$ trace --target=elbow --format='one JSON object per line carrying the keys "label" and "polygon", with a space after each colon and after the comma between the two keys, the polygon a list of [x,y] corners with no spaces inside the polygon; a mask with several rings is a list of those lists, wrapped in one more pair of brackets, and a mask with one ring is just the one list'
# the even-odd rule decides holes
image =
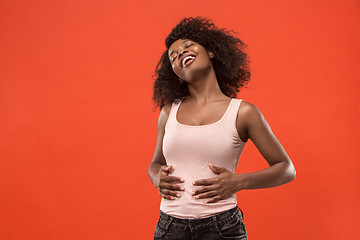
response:
{"label": "elbow", "polygon": [[296,176],[296,172],[295,168],[293,168],[291,177],[291,181],[294,181]]}
{"label": "elbow", "polygon": [[293,165],[292,164],[289,166],[288,175],[288,180],[289,180],[288,182],[294,181],[296,176],[296,171]]}
{"label": "elbow", "polygon": [[151,180],[152,178],[152,168],[153,162],[151,162],[148,168],[148,175],[150,178]]}
{"label": "elbow", "polygon": [[285,184],[295,180],[296,175],[296,171],[291,161],[287,161],[282,163],[283,165],[281,176],[282,182],[282,184]]}

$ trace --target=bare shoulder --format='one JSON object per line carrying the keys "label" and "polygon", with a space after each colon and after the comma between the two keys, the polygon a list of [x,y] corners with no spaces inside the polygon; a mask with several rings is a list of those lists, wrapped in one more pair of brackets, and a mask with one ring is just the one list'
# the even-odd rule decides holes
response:
{"label": "bare shoulder", "polygon": [[253,118],[257,118],[262,117],[262,115],[260,111],[254,104],[244,101],[242,101],[238,112],[238,118],[242,119],[243,121],[247,121],[256,120]]}
{"label": "bare shoulder", "polygon": [[159,115],[158,124],[159,128],[164,128],[165,125],[167,121],[168,117],[170,113],[171,107],[172,104],[170,103],[165,105],[164,105],[161,110]]}
{"label": "bare shoulder", "polygon": [[171,108],[172,104],[171,103],[167,103],[169,104],[164,105],[161,110],[162,112],[163,110],[165,114],[168,115],[169,115]]}
{"label": "bare shoulder", "polygon": [[255,105],[245,101],[242,101],[239,108],[236,124],[239,136],[242,140],[242,141],[246,142],[250,136],[249,133],[250,130],[254,124],[258,124],[264,120],[262,115],[260,111]]}

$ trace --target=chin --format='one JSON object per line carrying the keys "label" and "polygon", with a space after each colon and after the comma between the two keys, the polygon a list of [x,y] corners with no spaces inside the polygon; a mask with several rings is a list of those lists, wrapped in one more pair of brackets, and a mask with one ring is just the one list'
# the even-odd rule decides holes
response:
{"label": "chin", "polygon": [[202,66],[195,65],[193,66],[188,66],[192,68],[187,69],[187,71],[184,78],[182,78],[183,80],[187,82],[191,82],[192,79],[195,79],[206,76],[207,75],[210,73],[211,69],[213,69],[211,63],[210,65]]}

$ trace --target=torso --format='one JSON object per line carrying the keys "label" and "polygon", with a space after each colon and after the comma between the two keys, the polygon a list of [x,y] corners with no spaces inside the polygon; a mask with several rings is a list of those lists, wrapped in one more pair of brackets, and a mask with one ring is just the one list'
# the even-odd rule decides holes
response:
{"label": "torso", "polygon": [[169,215],[180,218],[189,219],[209,217],[236,206],[236,193],[215,203],[208,203],[203,199],[195,199],[191,192],[195,190],[200,186],[191,185],[194,180],[214,178],[218,175],[209,169],[209,164],[225,168],[234,173],[235,173],[245,143],[238,134],[237,123],[237,119],[239,111],[243,102],[241,99],[231,99],[226,97],[206,102],[205,104],[197,104],[193,101],[183,99],[178,102],[173,103],[164,109],[165,114],[169,112],[164,128],[164,135],[162,141],[162,151],[166,164],[172,166],[173,170],[169,175],[183,178],[184,182],[180,184],[186,190],[181,194],[181,198],[176,198],[175,201],[164,199],[161,200],[160,210]]}

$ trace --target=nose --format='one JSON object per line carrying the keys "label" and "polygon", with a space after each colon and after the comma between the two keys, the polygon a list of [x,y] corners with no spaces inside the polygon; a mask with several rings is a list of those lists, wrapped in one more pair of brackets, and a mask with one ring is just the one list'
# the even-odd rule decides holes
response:
{"label": "nose", "polygon": [[182,56],[182,55],[186,53],[188,51],[186,50],[182,50],[179,55],[178,58],[179,60]]}

